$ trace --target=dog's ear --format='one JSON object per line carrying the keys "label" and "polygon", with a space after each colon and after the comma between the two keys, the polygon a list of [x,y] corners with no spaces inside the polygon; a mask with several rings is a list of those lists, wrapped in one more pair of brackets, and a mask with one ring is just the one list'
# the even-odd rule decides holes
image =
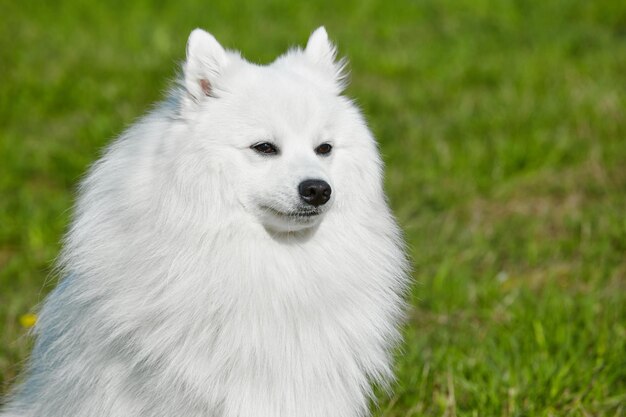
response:
{"label": "dog's ear", "polygon": [[347,76],[346,72],[347,60],[344,58],[336,60],[337,51],[336,47],[330,41],[325,29],[322,25],[314,31],[309,38],[304,53],[308,60],[331,77],[335,82],[341,92],[347,85]]}
{"label": "dog's ear", "polygon": [[228,57],[225,50],[211,34],[201,29],[196,29],[191,32],[187,43],[186,60],[184,67],[184,84],[186,89],[193,98],[198,101],[207,96],[212,96],[215,82],[228,61]]}

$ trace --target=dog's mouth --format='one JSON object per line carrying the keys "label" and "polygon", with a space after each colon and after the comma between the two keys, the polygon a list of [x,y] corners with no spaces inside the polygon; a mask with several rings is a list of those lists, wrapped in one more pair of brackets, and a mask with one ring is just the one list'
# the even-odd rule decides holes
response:
{"label": "dog's mouth", "polygon": [[307,219],[315,217],[321,214],[321,210],[307,209],[299,209],[288,211],[281,211],[271,207],[267,206],[263,206],[261,207],[264,211],[268,212],[277,217],[293,219]]}

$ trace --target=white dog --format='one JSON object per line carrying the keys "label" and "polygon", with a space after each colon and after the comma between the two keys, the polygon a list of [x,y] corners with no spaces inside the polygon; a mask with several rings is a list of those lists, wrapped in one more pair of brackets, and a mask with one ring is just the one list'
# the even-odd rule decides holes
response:
{"label": "white dog", "polygon": [[305,49],[293,49],[266,67],[248,63],[236,52],[226,50],[208,33],[195,29],[189,38],[181,82],[162,105],[126,131],[91,169],[81,186],[74,219],[60,260],[65,278],[46,300],[35,329],[36,344],[22,383],[7,401],[2,417],[345,417],[367,416],[374,385],[388,387],[392,377],[391,350],[397,344],[408,278],[402,238],[383,194],[382,165],[375,141],[355,104],[341,95],[344,86],[343,61],[335,61],[335,50],[322,27],[312,34]]}

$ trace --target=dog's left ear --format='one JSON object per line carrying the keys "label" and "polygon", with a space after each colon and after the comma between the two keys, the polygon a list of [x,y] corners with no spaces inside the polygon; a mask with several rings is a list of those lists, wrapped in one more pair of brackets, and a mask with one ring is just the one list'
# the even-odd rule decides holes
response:
{"label": "dog's left ear", "polygon": [[332,78],[341,92],[346,87],[347,81],[347,75],[345,70],[347,65],[347,60],[343,58],[339,60],[336,59],[337,51],[336,47],[330,41],[325,29],[322,25],[314,31],[309,38],[304,53],[308,60]]}
{"label": "dog's left ear", "polygon": [[187,57],[184,66],[184,81],[185,87],[190,94],[196,101],[200,101],[203,97],[212,96],[216,81],[222,71],[228,62],[228,57],[226,52],[216,39],[209,33],[201,29],[195,29],[190,35],[187,44]]}

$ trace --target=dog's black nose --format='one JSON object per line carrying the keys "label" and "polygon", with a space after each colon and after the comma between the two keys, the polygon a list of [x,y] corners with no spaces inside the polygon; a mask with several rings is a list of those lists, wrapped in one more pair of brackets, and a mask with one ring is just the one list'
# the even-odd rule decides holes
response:
{"label": "dog's black nose", "polygon": [[298,188],[301,198],[307,203],[316,207],[325,204],[330,198],[332,190],[329,184],[322,180],[305,180],[299,184]]}

